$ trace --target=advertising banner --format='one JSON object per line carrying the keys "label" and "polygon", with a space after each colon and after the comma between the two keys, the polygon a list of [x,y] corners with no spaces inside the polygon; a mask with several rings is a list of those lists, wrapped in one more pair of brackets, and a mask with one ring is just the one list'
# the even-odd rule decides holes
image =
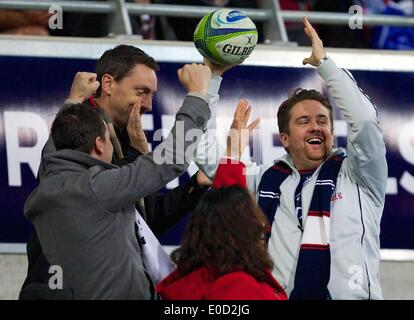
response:
{"label": "advertising banner", "polygon": [[[94,72],[95,59],[17,56],[1,55],[0,60],[1,75],[0,85],[0,244],[25,243],[33,227],[23,216],[23,208],[27,197],[37,184],[36,176],[42,148],[47,139],[52,121],[69,92],[72,80],[77,71]],[[414,170],[414,92],[412,86],[414,82],[414,72],[366,70],[352,70],[353,74],[359,85],[377,106],[387,148],[388,180],[386,202],[381,225],[381,249],[414,249]],[[240,98],[248,99],[253,109],[251,120],[261,117],[260,128],[254,131],[249,150],[252,160],[258,163],[269,163],[284,153],[279,141],[276,115],[278,106],[287,96],[288,92],[298,87],[315,89],[326,92],[323,82],[315,69],[273,66],[246,65],[236,67],[225,74],[220,91],[220,100],[218,106],[218,126],[217,135],[223,144],[237,103]],[[143,125],[148,134],[148,139],[152,149],[160,142],[153,140],[154,132],[159,129],[170,129],[174,121],[174,116],[181,104],[186,93],[177,78],[176,71],[184,63],[170,62],[161,62],[158,74],[158,93],[154,98],[152,114],[143,115]],[[338,110],[334,110],[336,146],[346,146],[347,127]],[[161,242],[166,245],[178,245],[184,222],[162,237]],[[192,165],[185,174],[170,183],[163,192],[187,180],[197,169]]]}

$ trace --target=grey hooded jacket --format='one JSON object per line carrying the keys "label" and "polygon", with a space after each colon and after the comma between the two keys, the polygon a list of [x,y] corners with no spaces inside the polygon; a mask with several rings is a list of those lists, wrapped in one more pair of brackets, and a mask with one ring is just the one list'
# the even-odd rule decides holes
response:
{"label": "grey hooded jacket", "polygon": [[[186,170],[190,162],[183,155],[190,145],[195,147],[197,142],[184,140],[185,134],[194,129],[192,137],[196,136],[198,141],[210,116],[210,109],[203,99],[188,95],[176,116],[176,122],[169,136],[152,153],[140,157],[134,162],[120,168],[100,161],[84,153],[73,150],[61,150],[45,155],[44,159],[46,171],[40,184],[31,194],[25,204],[24,213],[34,224],[47,260],[53,265],[59,266],[63,274],[63,286],[74,289],[74,299],[152,299],[150,283],[144,271],[144,267],[134,229],[135,215],[134,203],[140,198],[156,191]],[[166,163],[158,164],[154,161],[153,154],[164,157]],[[176,132],[185,133],[176,137]],[[183,126],[178,131],[176,126]]]}

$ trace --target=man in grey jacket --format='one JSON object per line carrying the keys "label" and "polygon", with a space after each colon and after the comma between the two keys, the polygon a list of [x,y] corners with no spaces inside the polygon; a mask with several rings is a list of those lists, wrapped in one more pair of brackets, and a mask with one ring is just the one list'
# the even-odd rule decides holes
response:
{"label": "man in grey jacket", "polygon": [[[108,129],[97,112],[91,108],[80,105],[72,105],[61,110],[54,121],[51,132],[57,151],[46,155],[44,159],[45,167],[44,177],[39,185],[28,198],[24,210],[25,214],[34,224],[46,257],[50,264],[61,267],[63,278],[63,287],[73,288],[74,299],[152,299],[150,281],[146,275],[134,229],[135,215],[134,204],[138,199],[156,191],[185,171],[192,159],[186,158],[186,150],[198,142],[210,116],[210,111],[207,101],[207,91],[211,77],[211,71],[207,66],[193,64],[185,66],[178,71],[179,79],[189,93],[176,116],[176,122],[169,136],[153,152],[139,158],[130,164],[119,168],[111,164],[113,148]],[[190,132],[197,137],[196,142],[187,141],[183,138]],[[177,126],[182,126],[184,136],[176,136]],[[153,155],[161,155],[162,150],[162,162]],[[184,162],[175,161],[182,158]]]}
{"label": "man in grey jacket", "polygon": [[[141,115],[152,111],[152,101],[157,91],[158,84],[157,74],[158,66],[155,60],[143,51],[136,47],[128,45],[119,45],[104,52],[95,65],[97,73],[80,72],[76,74],[66,103],[84,103],[98,110],[106,122],[110,131],[110,136],[114,149],[112,163],[119,166],[126,165],[133,162],[137,157],[149,153],[148,143],[141,121]],[[191,177],[189,181],[177,187],[166,193],[155,192],[140,199],[136,204],[136,208],[157,237],[177,223],[182,217],[193,209],[198,200],[205,191],[210,182],[200,171]],[[70,298],[70,289],[60,290],[50,290],[48,284],[50,277],[49,270],[50,266],[43,253],[35,230],[27,241],[28,272],[20,294],[20,299],[55,299]],[[210,130],[214,130],[216,109],[219,96],[218,92],[224,71],[231,67],[215,65],[205,59],[205,64],[209,66],[212,71],[212,76],[207,94],[211,115],[207,123],[205,131],[197,148],[195,161],[204,172],[209,165],[204,159],[209,150],[205,137],[209,135]],[[42,156],[55,150],[53,140],[49,138],[42,152]],[[45,168],[42,160],[38,174],[39,181],[43,178]]]}
{"label": "man in grey jacket", "polygon": [[[376,109],[369,98],[360,90],[350,73],[337,67],[331,58],[327,58],[322,42],[315,31],[305,17],[305,31],[312,42],[312,54],[302,62],[315,66],[326,83],[327,88],[348,124],[349,130],[346,150],[333,148],[334,141],[332,108],[328,100],[315,90],[298,89],[279,107],[278,118],[280,140],[288,154],[267,165],[257,166],[253,164],[247,165],[247,185],[256,194],[260,206],[271,222],[271,228],[268,249],[274,263],[273,274],[292,299],[382,299],[379,271],[380,257],[380,224],[385,198],[387,175],[386,151]],[[235,145],[227,145],[227,156],[241,157]],[[240,131],[246,128],[247,121],[234,121],[232,127]]]}

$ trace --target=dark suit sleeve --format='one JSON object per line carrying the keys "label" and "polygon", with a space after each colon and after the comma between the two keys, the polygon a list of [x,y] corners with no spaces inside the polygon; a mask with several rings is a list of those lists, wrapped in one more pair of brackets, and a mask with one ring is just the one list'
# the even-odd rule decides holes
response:
{"label": "dark suit sleeve", "polygon": [[144,154],[142,154],[142,153],[131,146],[129,146],[125,155],[125,156],[124,160],[128,162],[129,163],[133,162],[135,159]]}
{"label": "dark suit sleeve", "polygon": [[150,195],[145,198],[145,204],[147,216],[147,223],[157,237],[159,236],[177,223],[182,218],[189,213],[194,210],[202,195],[206,192],[208,188],[202,187],[197,184],[196,178],[196,174],[187,182],[164,194],[159,193]]}
{"label": "dark suit sleeve", "polygon": [[113,156],[112,163],[120,167],[127,165],[135,161],[138,157],[143,155],[143,154],[131,146],[128,146],[125,154],[123,159],[116,159],[115,155]]}
{"label": "dark suit sleeve", "polygon": [[[188,182],[173,189],[165,193],[154,193],[144,198],[145,204],[145,220],[156,236],[159,236],[166,232],[176,224],[186,215],[195,209],[195,207],[203,194],[209,189],[198,185],[195,173]],[[124,159],[116,161],[117,165],[122,166],[132,162],[137,158],[143,154],[134,148],[129,146],[125,155]]]}
{"label": "dark suit sleeve", "polygon": [[[199,200],[208,188],[201,187],[197,184],[196,175],[194,175],[188,182],[175,188],[166,193],[153,193],[144,198],[145,206],[145,214],[141,213],[139,206],[136,207],[154,233],[155,235],[160,236],[174,226],[182,218],[194,209]],[[124,158],[119,160],[114,157],[112,163],[113,163],[121,167],[127,165],[143,155],[141,152],[130,146],[128,137],[126,137],[120,134],[120,141],[123,146]]]}

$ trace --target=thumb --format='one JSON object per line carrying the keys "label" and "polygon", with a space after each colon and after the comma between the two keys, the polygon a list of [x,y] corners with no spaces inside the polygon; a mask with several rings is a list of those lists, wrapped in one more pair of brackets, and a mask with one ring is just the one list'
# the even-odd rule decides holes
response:
{"label": "thumb", "polygon": [[251,133],[258,125],[260,121],[260,118],[257,119],[251,123],[248,127],[249,133]]}
{"label": "thumb", "polygon": [[183,69],[181,68],[180,67],[177,71],[177,75],[180,80],[181,80],[182,76]]}
{"label": "thumb", "polygon": [[303,59],[303,63],[302,61],[303,65],[310,64],[312,64],[310,62],[310,58],[307,58]]}

